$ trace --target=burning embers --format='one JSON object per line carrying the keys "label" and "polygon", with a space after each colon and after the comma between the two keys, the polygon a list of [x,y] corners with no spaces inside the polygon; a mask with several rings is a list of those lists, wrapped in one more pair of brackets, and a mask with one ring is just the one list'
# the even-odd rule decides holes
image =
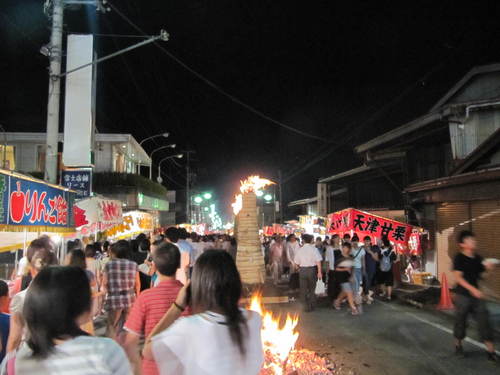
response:
{"label": "burning embers", "polygon": [[275,183],[270,180],[261,178],[257,174],[253,176],[249,176],[245,181],[241,181],[240,192],[242,193],[235,196],[235,201],[232,205],[234,214],[238,215],[242,208],[242,194],[253,192],[255,192],[266,187]]}
{"label": "burning embers", "polygon": [[257,294],[251,298],[250,309],[261,314],[263,323],[261,332],[265,361],[262,369],[260,375],[325,375],[334,373],[328,367],[328,363],[326,359],[319,356],[314,352],[303,349],[295,349],[295,345],[299,335],[296,329],[299,319],[297,315],[293,316],[287,314],[284,324],[280,325],[281,316],[275,316],[270,312],[263,309],[261,295]]}

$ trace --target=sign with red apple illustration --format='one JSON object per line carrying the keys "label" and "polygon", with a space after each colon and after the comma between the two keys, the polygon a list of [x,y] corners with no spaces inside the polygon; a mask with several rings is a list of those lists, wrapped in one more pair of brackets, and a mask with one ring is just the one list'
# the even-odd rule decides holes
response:
{"label": "sign with red apple illustration", "polygon": [[54,230],[61,229],[68,229],[73,227],[73,222],[72,207],[74,198],[74,194],[61,187],[61,188],[28,178],[23,178],[18,175],[10,175],[0,173],[0,178],[3,182],[4,188],[0,189],[2,194],[2,215],[0,215],[0,225],[19,226],[27,228],[32,227],[36,230],[40,230],[43,227],[50,227]]}

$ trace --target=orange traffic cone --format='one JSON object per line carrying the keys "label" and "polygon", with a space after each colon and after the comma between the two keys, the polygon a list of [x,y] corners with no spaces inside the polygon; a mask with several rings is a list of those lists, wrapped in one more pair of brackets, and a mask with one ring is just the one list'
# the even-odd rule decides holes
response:
{"label": "orange traffic cone", "polygon": [[450,293],[447,282],[446,274],[442,273],[441,293],[440,300],[439,305],[438,303],[437,309],[443,310],[447,310],[454,309],[454,306],[452,302]]}

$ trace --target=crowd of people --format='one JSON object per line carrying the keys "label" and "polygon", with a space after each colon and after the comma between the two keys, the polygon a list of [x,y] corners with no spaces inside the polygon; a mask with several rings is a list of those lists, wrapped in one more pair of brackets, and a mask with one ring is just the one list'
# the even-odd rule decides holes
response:
{"label": "crowd of people", "polygon": [[[237,244],[230,236],[200,236],[172,226],[162,234],[149,238],[141,233],[135,240],[84,244],[78,240],[68,242],[66,259],[57,259],[54,245],[49,237],[43,236],[31,242],[13,275],[11,283],[0,282],[0,330],[2,363],[0,375],[31,374],[100,374],[257,375],[262,365],[261,318],[257,313],[239,307],[243,287],[235,261]],[[361,244],[357,235],[320,239],[304,233],[299,239],[294,235],[264,239],[262,249],[274,283],[282,286],[284,274],[291,290],[300,290],[300,299],[305,311],[312,311],[316,305],[317,280],[327,283],[327,293],[334,309],[340,309],[345,301],[353,315],[361,314],[362,303],[372,303],[375,292],[390,302],[394,282],[393,265],[399,258],[386,237],[376,244],[367,236]],[[481,273],[491,266],[475,253],[475,240],[472,233],[463,232],[459,240],[461,251],[454,260],[454,270],[458,282],[457,319],[455,327],[456,353],[461,354],[468,314],[474,314],[478,320],[480,333],[491,359],[496,360],[487,312],[478,283]],[[104,313],[106,317],[106,337],[95,337],[93,320]]]}
{"label": "crowd of people", "polygon": [[374,244],[369,236],[364,237],[362,243],[356,234],[352,235],[346,234],[341,238],[336,234],[331,237],[327,236],[323,239],[318,236],[315,240],[312,235],[304,234],[298,238],[293,233],[285,238],[278,235],[262,239],[266,263],[275,285],[279,285],[284,275],[289,283],[289,288],[293,291],[300,290],[300,298],[305,311],[312,311],[315,307],[315,291],[317,280],[322,280],[327,286],[327,293],[330,298],[335,309],[340,309],[341,303],[347,301],[353,315],[359,315],[363,303],[372,304],[374,293],[390,301],[394,283],[393,264],[399,260],[399,256],[394,250],[389,240],[385,237],[378,244]]}
{"label": "crowd of people", "polygon": [[[90,243],[85,245],[79,240],[68,242],[66,259],[57,259],[54,245],[46,235],[32,241],[19,264],[10,286],[2,281],[0,285],[0,305],[8,314],[0,313],[2,363],[0,374],[145,374],[257,374],[263,361],[260,333],[261,321],[259,314],[240,308],[242,285],[235,262],[236,246],[234,239],[228,236],[201,236],[173,227],[167,229],[164,234],[150,238],[142,234],[132,241],[120,240],[114,243]],[[106,318],[106,337],[94,337],[93,320],[104,312]]]}
{"label": "crowd of people", "polygon": [[[395,273],[401,268],[393,266],[400,261],[400,256],[394,249],[388,238],[384,237],[375,245],[370,236],[365,236],[362,243],[357,235],[344,234],[342,238],[337,235],[315,238],[308,234],[303,234],[300,239],[292,234],[285,239],[278,235],[262,238],[262,248],[268,270],[271,274],[275,285],[279,285],[284,274],[292,292],[300,288],[300,299],[305,312],[314,310],[316,303],[316,287],[319,280],[327,284],[327,293],[335,310],[340,310],[342,302],[347,302],[352,315],[359,315],[362,311],[362,303],[372,304],[375,295],[388,301],[392,301]],[[496,259],[483,259],[476,251],[477,245],[475,235],[469,231],[461,231],[457,238],[458,253],[454,256],[452,270],[457,284],[454,293],[456,316],[454,328],[455,351],[458,356],[465,356],[462,344],[466,334],[467,323],[469,315],[473,315],[477,321],[479,334],[487,350],[487,356],[490,361],[498,362],[499,358],[495,351],[493,343],[493,332],[483,292],[478,288],[484,272],[493,270],[499,264]],[[408,281],[412,279],[413,272],[419,270],[420,264],[416,256],[411,256],[405,271]]]}

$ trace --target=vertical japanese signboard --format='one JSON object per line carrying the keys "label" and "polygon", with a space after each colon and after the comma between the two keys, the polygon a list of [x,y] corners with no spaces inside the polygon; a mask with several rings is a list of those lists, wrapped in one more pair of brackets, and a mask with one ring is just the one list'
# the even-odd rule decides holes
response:
{"label": "vertical japanese signboard", "polygon": [[14,231],[18,230],[64,232],[73,230],[73,223],[72,206],[74,199],[74,193],[68,191],[64,188],[46,184],[29,178],[24,178],[18,175],[11,175],[0,172],[0,193],[2,197],[0,204],[0,229]]}
{"label": "vertical japanese signboard", "polygon": [[62,171],[61,180],[61,185],[62,185],[76,192],[76,196],[81,199],[90,197],[92,192],[92,170],[87,168],[88,169],[76,169],[66,170]]}

